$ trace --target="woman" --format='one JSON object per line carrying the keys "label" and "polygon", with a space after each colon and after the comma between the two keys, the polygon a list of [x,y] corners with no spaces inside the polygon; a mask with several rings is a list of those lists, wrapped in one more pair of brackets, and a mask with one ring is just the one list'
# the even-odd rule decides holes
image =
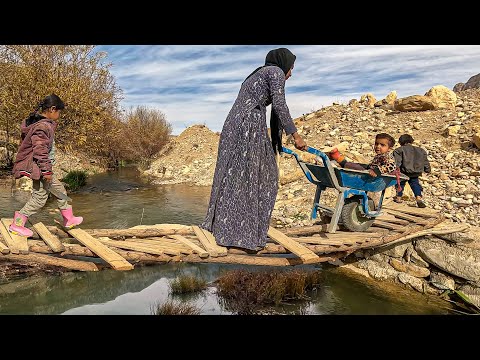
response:
{"label": "woman", "polygon": [[[237,98],[225,121],[220,138],[217,161],[209,205],[205,221],[199,226],[213,233],[219,245],[257,251],[265,246],[270,219],[276,198],[278,186],[278,171],[275,158],[276,151],[281,152],[281,136],[283,130],[294,138],[296,149],[306,150],[306,144],[298,134],[286,104],[284,91],[285,81],[291,77],[296,56],[284,47],[269,51],[266,57],[265,65],[258,68],[244,80]],[[270,123],[272,142],[268,137],[266,122],[266,107],[271,104],[272,108]]]}

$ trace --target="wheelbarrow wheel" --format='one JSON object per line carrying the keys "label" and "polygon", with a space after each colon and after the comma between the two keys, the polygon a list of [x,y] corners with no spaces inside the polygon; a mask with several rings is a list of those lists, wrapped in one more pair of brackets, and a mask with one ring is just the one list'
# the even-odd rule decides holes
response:
{"label": "wheelbarrow wheel", "polygon": [[[344,227],[351,231],[358,232],[363,232],[367,231],[369,227],[373,224],[374,220],[373,218],[369,218],[364,215],[361,209],[361,205],[358,199],[350,199],[346,201],[341,212],[340,219]],[[373,200],[369,199],[369,208],[374,210],[374,204]]]}

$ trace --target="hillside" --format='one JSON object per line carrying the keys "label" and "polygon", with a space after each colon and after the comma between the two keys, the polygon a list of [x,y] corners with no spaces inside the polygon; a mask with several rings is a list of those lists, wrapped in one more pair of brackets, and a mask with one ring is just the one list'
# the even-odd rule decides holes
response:
{"label": "hillside", "polygon": [[[298,130],[309,146],[323,150],[339,143],[351,160],[368,162],[374,155],[372,149],[375,133],[387,132],[396,139],[403,133],[409,133],[415,138],[415,144],[423,147],[427,150],[432,167],[432,174],[422,176],[426,204],[438,210],[445,209],[445,215],[455,220],[476,225],[480,224],[480,144],[475,145],[475,141],[479,142],[480,118],[480,89],[470,89],[456,93],[453,105],[435,110],[417,111],[397,111],[411,106],[401,99],[393,108],[391,96],[396,97],[392,92],[385,100],[377,102],[371,93],[358,100],[354,99],[347,104],[335,104],[295,119]],[[202,126],[197,125],[189,128],[170,142],[146,173],[158,184],[189,183],[195,185],[211,185],[216,161],[219,135]],[[294,160],[287,155],[282,155],[280,162],[280,187],[272,219],[277,222],[277,226],[310,225],[309,216],[316,186],[309,183]],[[334,194],[332,190],[327,192],[323,201],[332,204]],[[418,101],[425,101],[426,95],[413,99],[418,106]],[[288,139],[283,140],[288,147],[295,149]]]}

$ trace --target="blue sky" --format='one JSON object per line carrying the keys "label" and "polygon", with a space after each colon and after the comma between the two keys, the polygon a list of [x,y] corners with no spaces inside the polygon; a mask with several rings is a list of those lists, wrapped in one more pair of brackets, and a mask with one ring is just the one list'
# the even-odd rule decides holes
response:
{"label": "blue sky", "polygon": [[435,85],[443,85],[451,89],[458,82],[465,82],[472,76],[480,73],[480,45],[257,45],[120,45],[102,46],[95,49],[107,52],[107,60],[113,64],[111,71],[123,92],[122,108],[128,108],[143,105],[162,111],[173,128],[173,134],[178,134],[193,124],[205,124],[214,131],[221,131],[225,119],[238,93],[241,84],[245,77],[257,67],[263,65],[267,52],[273,48],[288,47],[297,57],[292,77],[286,83],[286,99],[293,119],[336,102],[345,103],[370,91],[379,101],[394,89],[400,97],[422,95]]}

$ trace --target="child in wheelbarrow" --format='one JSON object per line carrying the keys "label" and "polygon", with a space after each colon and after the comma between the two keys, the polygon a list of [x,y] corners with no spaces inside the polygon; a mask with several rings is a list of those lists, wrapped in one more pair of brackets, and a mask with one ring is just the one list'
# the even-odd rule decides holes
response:
{"label": "child in wheelbarrow", "polygon": [[398,171],[395,159],[391,150],[395,143],[395,139],[388,134],[384,133],[376,134],[375,141],[374,150],[376,154],[372,161],[367,165],[356,163],[346,161],[345,156],[340,153],[337,148],[332,149],[327,155],[331,160],[335,160],[341,167],[351,169],[365,171],[363,170],[368,170],[370,175],[374,177],[384,175],[382,174],[397,175]]}

